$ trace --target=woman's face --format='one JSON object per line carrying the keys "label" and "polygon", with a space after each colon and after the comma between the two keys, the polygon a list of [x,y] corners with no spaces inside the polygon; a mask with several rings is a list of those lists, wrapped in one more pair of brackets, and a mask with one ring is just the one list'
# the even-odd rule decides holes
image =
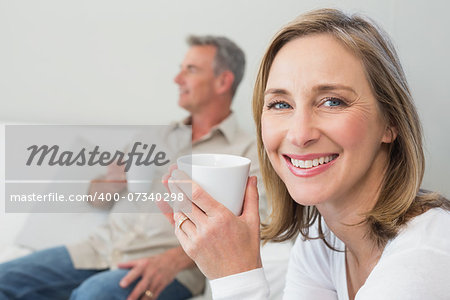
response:
{"label": "woman's face", "polygon": [[391,136],[366,78],[362,61],[343,46],[332,35],[318,34],[295,39],[284,46],[276,56],[271,67],[266,88],[261,122],[263,142],[268,156],[276,172],[285,183],[290,194],[296,202],[305,205],[312,205],[360,195],[369,187],[381,183],[383,171],[387,161],[386,149],[381,144],[391,142]]}

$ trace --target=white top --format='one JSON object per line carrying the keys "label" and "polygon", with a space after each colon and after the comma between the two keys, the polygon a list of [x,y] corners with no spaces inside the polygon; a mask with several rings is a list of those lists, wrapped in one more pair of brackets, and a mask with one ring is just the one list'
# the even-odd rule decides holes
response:
{"label": "white top", "polygon": [[[387,244],[380,259],[361,288],[356,295],[355,299],[359,300],[376,299],[450,299],[450,213],[441,209],[432,209],[413,219],[399,232],[398,236]],[[319,299],[323,300],[348,299],[345,262],[345,253],[333,251],[326,246],[322,240],[313,240],[303,241],[299,236],[292,250],[286,280],[286,284],[283,299]],[[269,288],[262,268],[249,271],[210,281],[214,299],[269,299]],[[344,244],[331,233],[327,240],[337,249],[344,249]]]}

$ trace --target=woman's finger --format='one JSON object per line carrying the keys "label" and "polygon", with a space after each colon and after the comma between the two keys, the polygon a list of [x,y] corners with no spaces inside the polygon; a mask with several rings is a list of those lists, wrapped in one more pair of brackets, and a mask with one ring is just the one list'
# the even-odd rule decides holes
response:
{"label": "woman's finger", "polygon": [[[173,211],[174,213],[173,207],[171,207],[169,203],[164,201],[159,201],[158,200],[157,205],[161,212],[162,212],[172,225],[174,225],[173,218]],[[174,165],[169,166],[168,173],[167,173],[163,175],[161,180],[166,189],[170,192],[170,189],[168,183],[170,178],[173,171],[173,170],[177,169],[177,164],[172,164]]]}
{"label": "woman's finger", "polygon": [[[189,250],[192,249],[192,242],[185,232],[179,228],[175,227],[175,234],[181,245],[186,254],[192,259],[195,260],[195,257],[193,257],[193,253]],[[175,223],[176,221],[178,219],[175,219]]]}
{"label": "woman's finger", "polygon": [[259,222],[259,196],[257,186],[257,179],[255,175],[249,178],[247,183],[244,200],[242,217],[253,223],[255,222]]}
{"label": "woman's finger", "polygon": [[174,184],[171,178],[169,181],[169,185],[171,192],[182,193],[184,197],[182,202],[178,201],[174,202],[173,209],[174,213],[179,212],[186,214],[193,223],[197,226],[206,221],[207,217],[205,213],[193,203],[189,199],[182,190],[178,188],[175,183]]}
{"label": "woman's finger", "polygon": [[177,165],[175,164],[173,164],[169,166],[167,173],[165,173],[162,177],[162,182],[166,189],[169,190],[168,183],[169,178],[171,177],[173,171],[177,169]]}
{"label": "woman's finger", "polygon": [[183,196],[182,201],[177,201],[171,202],[172,207],[174,212],[180,212],[189,210],[192,205],[192,203],[188,196],[175,184],[177,180],[172,177],[170,177],[168,181],[169,191],[171,193],[178,194],[176,195],[180,194]]}
{"label": "woman's finger", "polygon": [[176,226],[178,230],[182,230],[187,236],[189,238],[191,238],[196,232],[196,226],[189,217],[182,213],[177,213],[175,217],[177,221],[176,222]]}
{"label": "woman's finger", "polygon": [[161,181],[167,190],[169,190],[168,181],[171,175],[170,172],[169,173],[165,173],[162,177]]}
{"label": "woman's finger", "polygon": [[[157,201],[156,204],[159,209],[165,216],[172,225],[174,225],[173,220],[173,210],[169,203],[165,201]],[[170,176],[169,172],[162,177],[162,182],[167,190],[170,192],[170,190],[168,186],[168,181],[170,177]]]}
{"label": "woman's finger", "polygon": [[174,170],[178,169],[178,168],[177,164],[173,164],[169,166],[169,173],[171,174]]}
{"label": "woman's finger", "polygon": [[225,207],[220,203],[215,200],[195,182],[190,179],[188,175],[183,172],[179,170],[174,170],[172,174],[172,178],[174,178],[174,182],[188,197],[194,204],[203,211],[209,216],[213,216],[217,210],[221,210]]}
{"label": "woman's finger", "polygon": [[185,210],[183,210],[183,213],[191,220],[193,224],[197,227],[201,226],[207,222],[208,217],[203,210],[202,210],[192,203],[192,204],[189,209]]}

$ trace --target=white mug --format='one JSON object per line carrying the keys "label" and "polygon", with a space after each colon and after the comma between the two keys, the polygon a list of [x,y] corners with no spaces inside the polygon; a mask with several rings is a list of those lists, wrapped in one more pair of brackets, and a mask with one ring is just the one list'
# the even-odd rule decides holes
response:
{"label": "white mug", "polygon": [[217,201],[221,203],[236,215],[240,215],[241,213],[250,166],[251,161],[247,158],[233,155],[223,154],[194,154],[181,157],[177,159],[177,164],[179,169],[187,174],[197,183],[210,195]]}

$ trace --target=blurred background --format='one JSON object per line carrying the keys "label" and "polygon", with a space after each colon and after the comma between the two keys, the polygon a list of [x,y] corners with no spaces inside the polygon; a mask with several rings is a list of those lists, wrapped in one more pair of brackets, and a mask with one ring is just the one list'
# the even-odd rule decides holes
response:
{"label": "blurred background", "polygon": [[[450,124],[447,109],[450,93],[450,17],[448,19],[449,1],[376,0],[353,1],[281,0],[276,1],[260,0],[228,1],[192,0],[188,1],[162,0],[121,1],[113,0],[80,0],[76,1],[40,0],[0,0],[0,123],[59,124],[165,124],[187,115],[177,106],[178,90],[173,81],[187,48],[184,38],[189,34],[206,34],[225,35],[236,41],[246,52],[248,62],[245,76],[234,101],[233,108],[241,125],[248,131],[254,131],[250,105],[253,85],[259,61],[272,36],[285,24],[301,13],[319,7],[335,7],[351,13],[362,13],[377,21],[392,37],[406,72],[424,127],[426,142],[427,168],[423,186],[450,196],[450,187],[448,183],[450,144],[449,134]],[[2,127],[0,139],[4,144],[4,131]],[[4,159],[2,154],[1,166],[4,170]]]}

